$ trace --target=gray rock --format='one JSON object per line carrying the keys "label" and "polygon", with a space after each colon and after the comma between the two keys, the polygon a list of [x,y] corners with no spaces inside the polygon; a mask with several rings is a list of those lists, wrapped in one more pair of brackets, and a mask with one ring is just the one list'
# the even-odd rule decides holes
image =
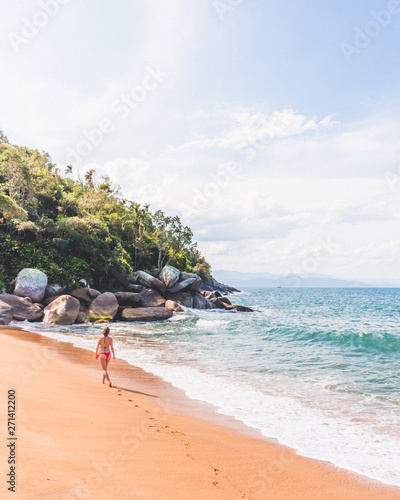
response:
{"label": "gray rock", "polygon": [[194,278],[189,278],[180,282],[177,283],[171,287],[168,291],[171,293],[177,293],[189,287],[197,280],[193,277]]}
{"label": "gray rock", "polygon": [[157,321],[167,319],[173,316],[173,312],[172,311],[163,307],[152,307],[144,308],[140,307],[138,308],[124,308],[121,313],[122,319],[126,321]]}
{"label": "gray rock", "polygon": [[100,294],[101,296],[101,292],[97,290],[92,288],[88,288],[88,292],[92,300],[93,299],[97,298]]}
{"label": "gray rock", "polygon": [[176,268],[172,266],[166,265],[168,266],[164,266],[162,270],[161,269],[160,277],[164,284],[165,284],[166,288],[171,288],[174,284],[178,282],[180,277],[180,271]]}
{"label": "gray rock", "polygon": [[79,288],[72,290],[69,294],[74,297],[78,299],[81,303],[88,305],[92,302],[93,298],[90,292],[89,291],[90,289],[86,287],[82,287],[84,288]]}
{"label": "gray rock", "polygon": [[221,297],[223,296],[219,297],[219,300],[227,305],[231,305],[231,304],[230,300],[226,297]]}
{"label": "gray rock", "polygon": [[176,302],[185,307],[192,308],[193,306],[193,297],[190,293],[186,292],[177,292],[179,293],[169,294],[168,293],[167,298]]}
{"label": "gray rock", "polygon": [[165,298],[160,295],[156,290],[150,289],[143,289],[140,293],[140,306],[143,307],[157,307],[164,306],[165,302],[166,302]]}
{"label": "gray rock", "polygon": [[227,305],[228,304],[226,304],[219,299],[221,298],[216,297],[209,300],[209,302],[213,304],[216,308],[222,309],[226,309]]}
{"label": "gray rock", "polygon": [[41,308],[36,304],[34,304],[23,298],[10,294],[4,294],[0,296],[1,301],[7,304],[12,307],[13,311],[13,319],[20,321],[38,321],[43,317],[43,312]]}
{"label": "gray rock", "polygon": [[202,284],[202,279],[197,274],[193,273],[181,273],[181,275],[180,279],[183,281],[190,278],[195,278],[195,280],[190,287],[190,290],[193,291],[199,292]]}
{"label": "gray rock", "polygon": [[151,288],[156,289],[162,292],[166,290],[165,284],[161,281],[147,273],[143,271],[137,271],[136,276],[137,281],[142,285],[147,288]]}
{"label": "gray rock", "polygon": [[74,323],[79,313],[80,304],[79,300],[69,295],[63,295],[58,297],[47,306],[44,311],[43,323],[51,324],[66,325],[70,325]]}
{"label": "gray rock", "polygon": [[184,311],[182,307],[176,302],[172,300],[167,300],[165,304],[165,308],[169,309],[175,312],[182,312]]}
{"label": "gray rock", "polygon": [[251,308],[244,306],[239,305],[235,305],[231,304],[226,306],[226,310],[234,310],[242,312],[254,312]]}
{"label": "gray rock", "polygon": [[47,285],[47,277],[44,273],[37,269],[25,268],[18,273],[15,283],[14,295],[21,297],[30,297],[33,302],[41,302],[44,297]]}
{"label": "gray rock", "polygon": [[117,299],[120,306],[134,306],[139,303],[140,299],[140,295],[139,293],[129,292],[116,292],[115,295]]}
{"label": "gray rock", "polygon": [[76,323],[80,324],[85,323],[86,317],[87,319],[87,314],[84,312],[80,311],[78,314],[77,319],[76,317],[75,323]]}
{"label": "gray rock", "polygon": [[52,297],[56,297],[62,294],[62,287],[56,284],[54,285],[47,285],[46,288],[44,297],[47,298]]}
{"label": "gray rock", "polygon": [[193,297],[193,308],[198,309],[210,309],[211,307],[208,301],[204,296],[199,293],[196,292]]}
{"label": "gray rock", "polygon": [[89,308],[89,316],[104,317],[111,317],[113,320],[118,311],[119,306],[118,301],[115,295],[111,292],[107,292],[100,295],[94,299]]}
{"label": "gray rock", "polygon": [[3,325],[7,325],[12,321],[13,317],[13,307],[8,304],[0,300],[0,324]]}

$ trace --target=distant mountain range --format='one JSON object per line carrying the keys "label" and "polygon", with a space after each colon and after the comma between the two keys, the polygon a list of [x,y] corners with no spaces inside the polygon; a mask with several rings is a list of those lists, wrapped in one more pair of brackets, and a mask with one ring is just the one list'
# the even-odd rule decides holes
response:
{"label": "distant mountain range", "polygon": [[400,287],[400,283],[356,281],[339,279],[328,275],[317,274],[301,275],[283,275],[268,273],[256,273],[220,270],[212,272],[213,277],[219,282],[238,288],[243,287],[327,287],[350,288],[396,288]]}

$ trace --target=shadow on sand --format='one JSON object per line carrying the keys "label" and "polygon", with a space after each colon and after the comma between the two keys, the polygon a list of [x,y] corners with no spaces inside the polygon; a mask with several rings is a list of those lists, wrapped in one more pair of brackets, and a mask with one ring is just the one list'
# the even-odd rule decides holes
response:
{"label": "shadow on sand", "polygon": [[113,384],[111,388],[136,394],[141,395],[147,396],[149,397],[158,398],[158,396],[133,390],[131,389],[121,387]]}

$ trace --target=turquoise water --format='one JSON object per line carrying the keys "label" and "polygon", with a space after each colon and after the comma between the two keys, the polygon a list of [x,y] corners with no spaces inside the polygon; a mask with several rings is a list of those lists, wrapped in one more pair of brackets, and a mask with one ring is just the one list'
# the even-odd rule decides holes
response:
{"label": "turquoise water", "polygon": [[[233,416],[265,434],[297,449],[300,454],[333,462],[340,466],[391,484],[400,485],[400,289],[342,289],[260,288],[246,290],[232,297],[231,301],[256,308],[259,312],[251,313],[187,310],[162,323],[142,325],[121,323],[113,325],[113,334],[117,348],[117,355],[162,377],[185,390],[190,397],[212,403],[223,413]],[[35,328],[52,337],[70,341],[82,347],[92,348],[100,328],[83,326],[51,327],[38,324]]]}

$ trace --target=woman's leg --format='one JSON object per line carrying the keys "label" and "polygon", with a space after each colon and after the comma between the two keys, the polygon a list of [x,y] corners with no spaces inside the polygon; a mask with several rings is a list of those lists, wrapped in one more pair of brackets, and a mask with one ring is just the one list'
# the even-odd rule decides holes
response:
{"label": "woman's leg", "polygon": [[105,355],[104,354],[100,354],[99,357],[100,362],[103,372],[103,382],[104,384],[104,380],[107,379],[108,383],[111,384],[111,381],[110,381],[107,369],[107,359]]}
{"label": "woman's leg", "polygon": [[[111,359],[111,353],[110,356],[107,357],[106,362],[106,370],[108,369],[108,365]],[[109,378],[108,379],[110,388],[111,386],[111,382]],[[108,375],[108,370],[107,373]]]}

